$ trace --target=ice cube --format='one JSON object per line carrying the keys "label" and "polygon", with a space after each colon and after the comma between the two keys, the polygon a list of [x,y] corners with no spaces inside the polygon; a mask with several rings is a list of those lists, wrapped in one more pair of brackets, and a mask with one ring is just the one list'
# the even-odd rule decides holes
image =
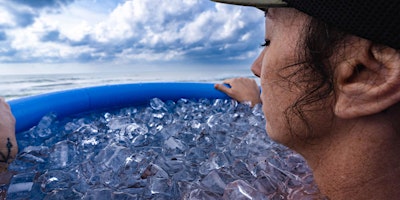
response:
{"label": "ice cube", "polygon": [[38,178],[38,181],[41,185],[41,190],[45,193],[49,193],[53,191],[62,189],[66,189],[70,188],[73,183],[74,185],[74,181],[71,175],[67,172],[62,171],[58,170],[53,170],[55,171],[49,171],[45,173]]}
{"label": "ice cube", "polygon": [[147,134],[149,130],[148,129],[146,125],[146,124],[131,123],[127,126],[126,127],[126,132],[130,133],[133,137],[137,136],[138,135],[143,135]]}
{"label": "ice cube", "polygon": [[153,108],[155,110],[163,110],[167,111],[167,109],[166,105],[161,99],[157,98],[154,98],[150,100],[150,104],[151,108]]}
{"label": "ice cube", "polygon": [[211,192],[200,189],[196,189],[191,191],[190,192],[187,198],[183,198],[185,199],[190,200],[219,200],[222,198],[219,195]]}
{"label": "ice cube", "polygon": [[51,169],[62,169],[68,167],[73,161],[77,152],[75,143],[67,141],[63,141],[56,143],[50,151],[49,162],[48,167]]}
{"label": "ice cube", "polygon": [[50,126],[55,119],[56,119],[56,115],[54,114],[47,114],[49,115],[45,115],[39,122],[35,129],[35,134],[40,137],[43,138],[48,138],[52,134]]}
{"label": "ice cube", "polygon": [[177,139],[173,138],[175,137],[171,137],[165,141],[164,144],[166,148],[174,150],[174,149],[178,149],[182,151],[186,148],[182,142],[181,140]]}
{"label": "ice cube", "polygon": [[149,185],[148,186],[151,193],[152,194],[159,194],[157,193],[168,194],[170,191],[172,186],[172,182],[169,178],[169,176],[162,168],[157,165],[153,164],[152,164],[147,167],[147,169],[142,173],[141,177],[144,179],[148,179],[149,181],[148,180]]}
{"label": "ice cube", "polygon": [[224,189],[226,186],[225,182],[223,181],[216,170],[213,170],[205,177],[201,180],[201,185],[208,191],[222,195],[224,193]]}
{"label": "ice cube", "polygon": [[246,181],[242,180],[238,180],[228,184],[224,191],[223,198],[225,200],[229,200],[233,199],[238,200],[251,200],[255,199],[260,200],[267,200],[268,198],[266,195],[258,191],[248,183]]}
{"label": "ice cube", "polygon": [[117,172],[131,155],[131,153],[129,149],[116,143],[111,143],[102,150],[100,152],[94,159],[94,160],[98,165],[102,165],[106,168],[103,170],[112,170],[113,172]]}
{"label": "ice cube", "polygon": [[100,188],[98,189],[88,190],[82,199],[87,200],[108,200],[112,199],[112,190],[108,188]]}
{"label": "ice cube", "polygon": [[31,173],[23,173],[14,175],[12,178],[7,191],[7,198],[15,200],[20,199],[30,199],[31,197],[31,193],[35,180],[37,176],[37,173],[33,172],[29,172]]}

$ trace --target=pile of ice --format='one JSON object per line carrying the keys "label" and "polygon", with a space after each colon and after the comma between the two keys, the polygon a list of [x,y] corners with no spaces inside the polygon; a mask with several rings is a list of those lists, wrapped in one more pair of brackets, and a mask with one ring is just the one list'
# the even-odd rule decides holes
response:
{"label": "pile of ice", "polygon": [[232,100],[196,100],[162,101],[156,98],[151,100],[149,106],[124,108],[113,111],[94,112],[59,121],[55,115],[50,114],[44,117],[37,126],[29,131],[18,135],[21,150],[16,161],[9,168],[16,172],[8,187],[7,199],[183,199],[316,199],[319,193],[313,181],[313,177],[303,158],[284,147],[271,141],[264,130],[265,122],[260,105],[253,108]]}

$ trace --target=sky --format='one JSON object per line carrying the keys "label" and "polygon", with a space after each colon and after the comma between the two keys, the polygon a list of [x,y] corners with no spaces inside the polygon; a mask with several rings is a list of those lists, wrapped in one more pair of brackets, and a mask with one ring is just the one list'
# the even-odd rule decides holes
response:
{"label": "sky", "polygon": [[11,0],[0,0],[0,73],[10,73],[41,69],[48,69],[70,71],[84,68],[88,69],[103,68],[131,68],[147,66],[157,66],[162,67],[175,66],[200,67],[198,66],[248,65],[253,61],[261,50],[260,46],[263,42],[264,24],[263,13],[255,8],[228,5],[216,3],[206,0]]}

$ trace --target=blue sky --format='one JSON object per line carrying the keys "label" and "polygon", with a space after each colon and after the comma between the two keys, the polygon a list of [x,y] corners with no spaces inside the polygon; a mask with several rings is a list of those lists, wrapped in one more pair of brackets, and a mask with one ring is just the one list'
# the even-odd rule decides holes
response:
{"label": "blue sky", "polygon": [[4,70],[13,71],[36,66],[75,66],[131,67],[157,65],[209,66],[226,65],[248,65],[256,57],[260,50],[260,45],[263,41],[263,13],[254,8],[250,8],[213,3],[207,0],[11,0],[0,0],[0,68]]}

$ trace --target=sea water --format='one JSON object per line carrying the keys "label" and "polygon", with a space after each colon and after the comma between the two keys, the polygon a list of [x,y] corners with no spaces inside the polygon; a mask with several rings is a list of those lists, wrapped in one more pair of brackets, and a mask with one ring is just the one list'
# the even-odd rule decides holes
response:
{"label": "sea water", "polygon": [[49,113],[31,130],[18,134],[20,151],[16,160],[10,165],[9,170],[15,173],[7,187],[7,199],[184,199],[314,199],[320,198],[318,189],[314,183],[312,173],[301,156],[270,140],[264,130],[265,120],[259,105],[252,108],[245,104],[240,104],[233,100],[209,99],[194,100],[182,99],[175,101],[165,101],[155,98],[150,101],[148,105],[93,112],[58,120],[56,115]]}
{"label": "sea water", "polygon": [[6,100],[11,100],[23,97],[63,90],[93,86],[119,84],[132,83],[157,82],[196,82],[219,83],[228,78],[237,77],[248,77],[257,80],[248,67],[228,66],[204,67],[197,67],[168,66],[132,68],[110,67],[106,69],[94,69],[86,71],[75,69],[77,71],[70,70],[66,73],[55,73],[50,71],[43,73],[24,73],[23,69],[19,74],[3,74],[1,65],[0,68],[0,96],[6,98]]}

